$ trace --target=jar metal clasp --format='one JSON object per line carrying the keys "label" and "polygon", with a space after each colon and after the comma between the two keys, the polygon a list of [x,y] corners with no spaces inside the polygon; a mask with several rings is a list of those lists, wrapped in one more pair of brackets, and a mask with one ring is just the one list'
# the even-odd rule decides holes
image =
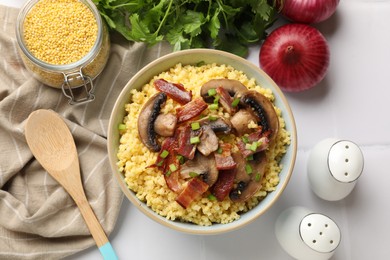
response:
{"label": "jar metal clasp", "polygon": [[[64,81],[62,85],[62,91],[65,96],[70,99],[69,100],[68,104],[72,105],[81,104],[93,101],[95,99],[95,95],[93,94],[94,88],[93,80],[90,76],[83,74],[81,67],[80,70],[76,72],[67,73],[63,73],[64,77]],[[78,86],[83,87],[85,93],[81,95],[79,93],[76,95],[72,86]]]}

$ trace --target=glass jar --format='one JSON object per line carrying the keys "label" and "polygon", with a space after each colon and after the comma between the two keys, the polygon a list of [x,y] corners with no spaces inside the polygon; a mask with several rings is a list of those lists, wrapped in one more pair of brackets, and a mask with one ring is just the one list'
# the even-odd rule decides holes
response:
{"label": "glass jar", "polygon": [[[16,35],[21,57],[28,70],[31,71],[34,77],[43,83],[51,87],[61,89],[63,93],[69,100],[69,104],[78,104],[92,101],[95,97],[93,93],[94,89],[93,81],[101,72],[105,66],[109,57],[110,45],[109,33],[96,7],[92,1],[88,0],[78,0],[83,4],[92,12],[94,19],[96,19],[97,29],[96,40],[89,52],[77,60],[67,64],[52,64],[36,57],[27,46],[25,35],[25,23],[26,17],[35,5],[42,0],[30,0],[24,5],[19,14],[16,27]],[[78,90],[83,87],[82,91]],[[65,24],[61,26],[69,26]]]}

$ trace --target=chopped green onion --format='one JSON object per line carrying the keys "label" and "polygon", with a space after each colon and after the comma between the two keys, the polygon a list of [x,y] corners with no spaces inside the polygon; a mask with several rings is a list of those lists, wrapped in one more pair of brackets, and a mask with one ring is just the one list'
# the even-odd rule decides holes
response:
{"label": "chopped green onion", "polygon": [[164,160],[162,160],[156,164],[158,167],[162,166],[164,162]]}
{"label": "chopped green onion", "polygon": [[248,175],[252,174],[253,171],[251,165],[250,164],[246,164],[245,166],[245,170]]}
{"label": "chopped green onion", "polygon": [[218,104],[220,97],[219,95],[216,95],[213,102],[214,104]]}
{"label": "chopped green onion", "polygon": [[248,161],[254,160],[253,154],[249,155],[246,159]]}
{"label": "chopped green onion", "polygon": [[231,104],[233,108],[234,107],[235,107],[239,104],[240,100],[239,98],[235,98]]}
{"label": "chopped green onion", "polygon": [[215,201],[217,198],[212,194],[211,193],[208,197],[209,200],[211,201]]}
{"label": "chopped green onion", "polygon": [[191,128],[192,130],[196,130],[200,129],[200,123],[198,122],[195,122],[191,123]]}
{"label": "chopped green onion", "polygon": [[250,146],[250,150],[254,151],[255,152],[257,150],[258,144],[257,142],[253,142]]}
{"label": "chopped green onion", "polygon": [[194,178],[195,177],[199,176],[199,174],[195,172],[191,172],[190,171],[189,176]]}
{"label": "chopped green onion", "polygon": [[177,155],[177,158],[180,164],[183,164],[184,163],[184,159],[186,159],[181,155]]}
{"label": "chopped green onion", "polygon": [[166,150],[163,150],[160,155],[161,158],[166,158],[169,154],[170,153]]}
{"label": "chopped green onion", "polygon": [[177,168],[175,164],[170,164],[169,167],[170,171],[174,172],[175,170],[176,172]]}
{"label": "chopped green onion", "polygon": [[255,177],[255,181],[258,181],[256,182],[260,181],[261,175],[260,177],[260,173],[257,173]]}
{"label": "chopped green onion", "polygon": [[209,120],[211,121],[215,121],[219,118],[216,116],[215,116],[209,115]]}
{"label": "chopped green onion", "polygon": [[168,177],[170,176],[172,172],[169,170],[164,174]]}
{"label": "chopped green onion", "polygon": [[126,125],[124,124],[119,124],[118,127],[119,130],[125,130],[126,129]]}
{"label": "chopped green onion", "polygon": [[202,66],[206,64],[205,61],[201,61],[196,64],[198,67]]}
{"label": "chopped green onion", "polygon": [[222,154],[223,151],[221,147],[219,147],[217,151],[218,154]]}
{"label": "chopped green onion", "polygon": [[216,94],[217,93],[215,88],[211,88],[213,89],[209,89],[208,92],[208,96],[215,96]]}
{"label": "chopped green onion", "polygon": [[200,143],[200,139],[199,136],[194,136],[196,137],[191,137],[190,139],[190,143],[193,144],[195,144]]}
{"label": "chopped green onion", "polygon": [[250,142],[249,141],[248,136],[243,135],[245,136],[242,137],[242,141],[246,144]]}
{"label": "chopped green onion", "polygon": [[217,105],[219,104],[210,104],[209,107],[210,110],[217,110],[219,106]]}

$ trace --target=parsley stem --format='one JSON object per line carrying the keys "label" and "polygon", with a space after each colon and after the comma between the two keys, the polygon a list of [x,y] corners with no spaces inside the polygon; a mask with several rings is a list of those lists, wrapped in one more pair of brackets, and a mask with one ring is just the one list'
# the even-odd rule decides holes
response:
{"label": "parsley stem", "polygon": [[223,5],[223,3],[221,3],[221,0],[217,0],[217,5],[218,3],[219,8],[222,12],[222,14],[224,18],[226,29],[229,30],[229,26],[225,11]]}
{"label": "parsley stem", "polygon": [[160,23],[159,27],[157,29],[154,33],[155,36],[158,36],[160,30],[164,24],[166,19],[167,19],[168,16],[171,8],[172,6],[173,0],[170,0],[168,7],[162,20]]}

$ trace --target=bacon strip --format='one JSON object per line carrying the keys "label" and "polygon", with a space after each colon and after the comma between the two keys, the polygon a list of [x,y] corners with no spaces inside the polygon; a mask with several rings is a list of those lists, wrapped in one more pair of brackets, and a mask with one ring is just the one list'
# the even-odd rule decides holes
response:
{"label": "bacon strip", "polygon": [[[163,142],[161,146],[161,148],[158,154],[156,161],[153,165],[147,166],[150,167],[157,167],[160,171],[165,172],[168,164],[167,165],[169,157],[170,156],[172,156],[173,150],[176,146],[176,139],[173,137],[167,137]],[[161,157],[161,153],[162,154],[164,150],[169,152],[168,157],[164,158]]]}
{"label": "bacon strip", "polygon": [[190,125],[185,125],[187,126],[182,126],[178,128],[178,139],[177,141],[178,145],[176,150],[178,154],[179,154],[191,160],[193,159],[196,151],[196,145],[190,143],[190,139],[195,136],[195,132],[192,131]]}
{"label": "bacon strip", "polygon": [[208,106],[206,102],[201,98],[197,98],[186,104],[176,109],[178,122],[179,123],[189,120],[201,114]]}
{"label": "bacon strip", "polygon": [[219,200],[217,201],[223,201],[233,188],[234,184],[234,180],[236,175],[236,169],[230,169],[232,170],[228,170],[220,171],[219,174],[218,178],[216,182],[211,189],[211,193]]}
{"label": "bacon strip", "polygon": [[220,86],[216,88],[216,92],[218,93],[220,97],[219,102],[223,107],[229,114],[234,114],[236,110],[232,105],[234,99],[230,96],[229,92],[224,88]]}
{"label": "bacon strip", "polygon": [[194,178],[187,182],[187,187],[177,196],[176,200],[183,208],[187,208],[191,203],[193,201],[207,191],[209,187],[210,186],[198,178]]}
{"label": "bacon strip", "polygon": [[267,149],[269,144],[269,140],[268,137],[264,136],[262,137],[255,142],[260,142],[255,151],[251,150],[252,149],[247,149],[246,145],[248,145],[241,140],[240,139],[237,143],[237,146],[244,157],[245,158],[251,155],[262,151]]}
{"label": "bacon strip", "polygon": [[222,149],[222,153],[214,152],[215,159],[217,168],[219,170],[225,170],[232,169],[236,167],[236,163],[231,155],[231,149],[232,145],[228,143],[222,143],[224,144],[220,144],[220,149]]}
{"label": "bacon strip", "polygon": [[163,79],[158,79],[154,81],[154,85],[156,89],[167,94],[168,96],[177,102],[181,104],[185,104],[191,101],[192,97],[192,95],[191,91],[187,91],[182,84],[172,83],[167,81]]}
{"label": "bacon strip", "polygon": [[178,193],[182,190],[182,186],[180,182],[179,183],[180,173],[179,171],[174,171],[176,172],[170,173],[170,175],[165,174],[164,177],[167,185],[169,189],[170,189],[176,193]]}
{"label": "bacon strip", "polygon": [[[173,148],[172,148],[170,153],[166,159],[167,163],[166,162],[166,167],[164,171],[164,177],[167,184],[168,188],[177,193],[178,193],[182,190],[182,186],[179,180],[180,178],[180,163],[176,153],[175,153]],[[171,168],[172,165],[177,169],[173,171],[172,172]]]}

